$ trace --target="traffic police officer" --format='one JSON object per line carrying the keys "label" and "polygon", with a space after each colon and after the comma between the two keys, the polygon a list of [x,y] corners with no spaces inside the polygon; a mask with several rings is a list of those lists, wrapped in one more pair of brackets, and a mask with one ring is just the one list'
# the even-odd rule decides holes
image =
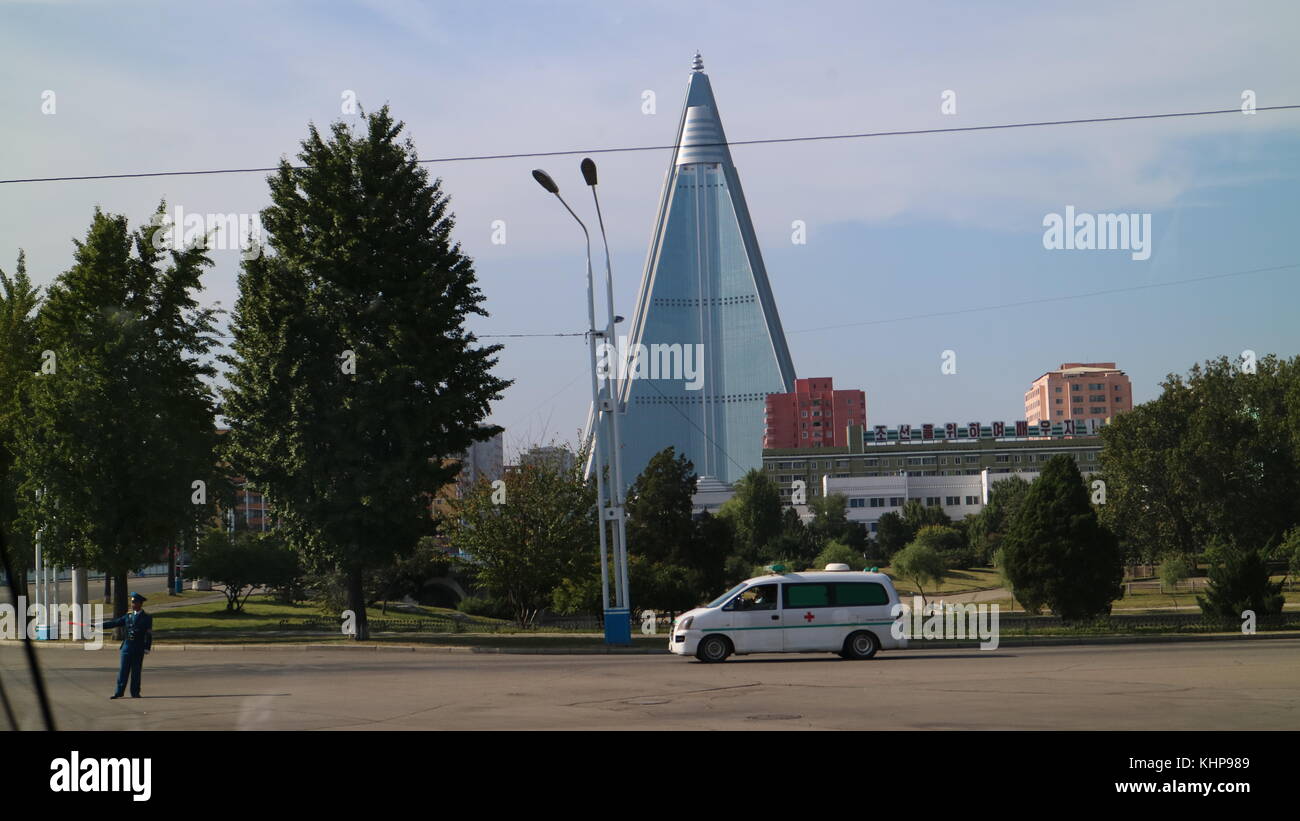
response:
{"label": "traffic police officer", "polygon": [[131,697],[136,698],[142,697],[140,693],[143,656],[150,651],[152,642],[152,616],[142,610],[146,598],[138,593],[132,592],[131,597],[132,611],[119,618],[104,622],[101,628],[114,628],[120,626],[125,627],[125,638],[120,647],[120,667],[115,693],[110,699],[115,699],[123,697],[129,677],[131,682]]}

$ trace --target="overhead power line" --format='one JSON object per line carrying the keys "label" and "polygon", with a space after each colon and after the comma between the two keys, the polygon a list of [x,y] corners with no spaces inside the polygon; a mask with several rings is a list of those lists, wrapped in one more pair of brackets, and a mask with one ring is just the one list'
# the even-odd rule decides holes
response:
{"label": "overhead power line", "polygon": [[[1115,116],[974,126],[916,129],[743,140],[703,144],[698,147],[762,145],[772,144],[970,132],[1072,125],[1093,124],[1231,114],[1243,114],[1241,108]],[[675,144],[615,147],[443,157],[418,160],[419,164],[426,164],[598,154],[669,150],[679,147]],[[181,171],[142,172],[7,179],[0,180],[0,184],[5,184],[209,175],[269,172],[278,170],[278,166]],[[1253,110],[1259,112],[1299,109],[1300,105],[1259,106]],[[291,168],[301,169],[307,166],[296,165]]]}
{"label": "overhead power line", "polygon": [[[1028,300],[894,317],[835,324],[787,331],[786,336],[820,331],[949,316],[1006,309],[1053,302],[1066,301],[1150,289],[1176,286],[1228,278],[1300,268],[1300,262],[1215,274],[1179,280],[1152,283],[1073,294],[1037,298]],[[582,333],[554,333],[550,334],[514,334],[480,335],[478,339],[517,337],[582,336]]]}

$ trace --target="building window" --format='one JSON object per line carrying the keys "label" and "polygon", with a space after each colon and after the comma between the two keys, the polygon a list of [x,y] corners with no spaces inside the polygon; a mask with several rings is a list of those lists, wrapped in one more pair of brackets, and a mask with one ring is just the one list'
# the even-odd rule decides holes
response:
{"label": "building window", "polygon": [[979,498],[980,497],[976,496],[969,495],[965,497],[965,504],[969,506],[975,505],[979,505]]}
{"label": "building window", "polygon": [[1057,410],[1055,415],[1059,417],[1064,415],[1062,410]]}
{"label": "building window", "polygon": [[905,501],[903,497],[890,497],[889,502],[889,507],[902,507]]}
{"label": "building window", "polygon": [[925,504],[927,507],[940,505],[940,497],[925,497]]}
{"label": "building window", "polygon": [[1076,384],[1071,385],[1071,390],[1072,392],[1076,391],[1080,391],[1081,389],[1080,385],[1076,383]]}
{"label": "building window", "polygon": [[1093,414],[1106,414],[1106,407],[1090,407],[1089,412]]}
{"label": "building window", "polygon": [[851,498],[849,501],[849,506],[852,508],[861,508],[865,507],[866,498]]}
{"label": "building window", "polygon": [[805,411],[801,411],[801,415],[804,419],[808,417],[808,413],[805,409]]}
{"label": "building window", "polygon": [[1010,458],[1008,454],[995,454],[995,462],[1000,463],[1008,463]]}
{"label": "building window", "polygon": [[1054,392],[1058,393],[1062,392],[1062,388],[1059,386],[1054,387]]}
{"label": "building window", "polygon": [[884,497],[870,497],[870,507],[875,508],[884,507],[885,501]]}
{"label": "building window", "polygon": [[808,438],[808,432],[803,430],[801,438]]}
{"label": "building window", "polygon": [[945,506],[956,506],[960,505],[960,497],[954,496],[946,496],[945,499]]}

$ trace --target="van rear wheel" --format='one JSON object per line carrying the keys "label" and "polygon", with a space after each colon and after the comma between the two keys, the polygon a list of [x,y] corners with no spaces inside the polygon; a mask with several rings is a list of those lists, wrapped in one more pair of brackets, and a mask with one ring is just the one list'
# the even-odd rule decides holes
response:
{"label": "van rear wheel", "polygon": [[730,643],[723,637],[714,635],[705,637],[697,647],[696,658],[705,663],[715,663],[724,661],[731,654],[732,650]]}
{"label": "van rear wheel", "polygon": [[868,660],[875,656],[880,647],[880,643],[875,634],[869,631],[857,631],[847,637],[840,655],[844,658],[854,660]]}

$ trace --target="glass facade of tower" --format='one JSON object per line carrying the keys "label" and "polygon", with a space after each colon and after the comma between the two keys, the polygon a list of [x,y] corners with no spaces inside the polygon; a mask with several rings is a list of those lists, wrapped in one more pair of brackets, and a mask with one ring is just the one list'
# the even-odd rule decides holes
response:
{"label": "glass facade of tower", "polygon": [[[792,390],[794,373],[739,181],[731,160],[706,74],[697,70],[691,77],[679,140],[662,197],[658,223],[641,290],[628,351],[648,360],[640,369],[630,362],[620,391],[627,405],[622,437],[624,477],[630,483],[655,453],[670,445],[693,460],[696,473],[732,482],[761,465],[766,394]],[[691,367],[674,371],[665,365],[676,358]]]}

